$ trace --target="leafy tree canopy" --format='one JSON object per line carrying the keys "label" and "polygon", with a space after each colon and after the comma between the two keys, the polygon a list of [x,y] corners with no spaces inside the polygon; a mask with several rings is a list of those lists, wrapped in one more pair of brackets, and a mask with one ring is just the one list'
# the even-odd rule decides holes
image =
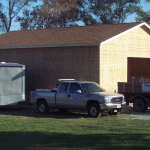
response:
{"label": "leafy tree canopy", "polygon": [[23,13],[23,17],[18,17],[18,21],[20,21],[21,29],[33,29],[38,28],[36,29],[45,28],[60,27],[75,26],[77,25],[75,21],[80,20],[78,17],[80,12],[79,10],[82,4],[82,0],[43,0],[43,4],[39,6],[34,7],[32,11],[26,10]]}
{"label": "leafy tree canopy", "polygon": [[[136,20],[138,22],[145,22],[149,24],[150,26],[150,10],[147,12],[146,12],[141,9],[137,11],[137,15]],[[150,0],[144,0],[149,3],[150,1]],[[149,4],[148,3],[148,5],[149,5]]]}
{"label": "leafy tree canopy", "polygon": [[[145,20],[149,18],[149,12],[144,12],[141,6],[140,5],[140,0],[43,0],[42,4],[28,9],[24,6],[28,6],[28,4],[32,2],[36,2],[38,0],[7,0],[8,4],[8,8],[6,12],[4,11],[4,7],[3,3],[0,3],[0,28],[4,30],[2,31],[8,32],[10,29],[11,23],[14,18],[16,18],[16,21],[19,22],[22,30],[29,29],[54,28],[52,27],[63,27],[83,25],[109,24],[112,23],[124,23],[128,16],[134,13],[138,14],[137,21],[141,21]],[[18,14],[22,9],[23,11],[23,15],[18,15]],[[150,0],[145,0],[146,2],[150,2]]]}
{"label": "leafy tree canopy", "polygon": [[73,26],[80,25],[78,22],[80,21],[84,25],[109,24],[107,23],[124,23],[128,16],[140,10],[142,8],[141,7],[137,5],[140,3],[140,0],[43,0],[43,5],[35,7],[34,7],[32,11],[26,10],[25,9],[23,17],[18,17],[18,21],[20,21],[21,29],[28,29],[43,28],[60,27]]}
{"label": "leafy tree canopy", "polygon": [[128,16],[134,13],[139,9],[138,3],[139,5],[140,1],[141,0],[88,0],[89,7],[90,13],[92,12],[95,16],[96,19],[97,17],[97,22],[101,24],[116,23],[124,23]]}

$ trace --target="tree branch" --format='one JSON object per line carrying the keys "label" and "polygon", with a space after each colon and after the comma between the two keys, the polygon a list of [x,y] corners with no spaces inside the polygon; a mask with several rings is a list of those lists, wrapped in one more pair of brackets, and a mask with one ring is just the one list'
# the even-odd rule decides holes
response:
{"label": "tree branch", "polygon": [[23,4],[25,5],[22,5],[19,9],[14,15],[11,19],[13,19],[21,10],[24,6],[26,6],[29,1],[28,0]]}

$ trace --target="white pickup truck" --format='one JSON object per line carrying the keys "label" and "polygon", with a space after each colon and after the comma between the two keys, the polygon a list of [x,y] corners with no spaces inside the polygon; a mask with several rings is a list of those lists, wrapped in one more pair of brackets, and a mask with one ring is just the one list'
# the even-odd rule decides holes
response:
{"label": "white pickup truck", "polygon": [[124,96],[121,94],[111,93],[107,92],[102,88],[97,83],[88,81],[75,81],[68,79],[59,79],[57,80],[58,86],[58,88],[53,90],[47,89],[39,89],[35,91],[31,91],[30,94],[30,99],[31,105],[36,106],[38,110],[39,113],[47,113],[51,107],[53,109],[57,109],[61,112],[65,112],[69,110],[70,109],[83,110],[87,110],[89,116],[95,118],[100,117],[102,113],[103,112],[107,112],[110,114],[116,114],[121,111],[126,104],[124,100]]}

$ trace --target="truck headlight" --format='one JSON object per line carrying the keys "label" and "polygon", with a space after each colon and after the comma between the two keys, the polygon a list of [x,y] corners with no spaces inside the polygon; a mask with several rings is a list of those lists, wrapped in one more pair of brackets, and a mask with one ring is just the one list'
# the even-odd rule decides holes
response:
{"label": "truck headlight", "polygon": [[105,103],[110,101],[110,99],[105,97],[102,98],[102,103]]}

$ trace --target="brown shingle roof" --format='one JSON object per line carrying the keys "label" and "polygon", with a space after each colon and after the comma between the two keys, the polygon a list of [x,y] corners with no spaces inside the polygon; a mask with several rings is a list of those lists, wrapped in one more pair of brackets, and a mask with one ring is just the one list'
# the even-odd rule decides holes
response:
{"label": "brown shingle roof", "polygon": [[13,31],[0,35],[0,47],[5,47],[20,46],[24,46],[43,45],[52,45],[69,44],[73,44],[96,43],[100,43],[117,35],[140,24],[142,23],[125,23],[123,24],[102,25],[90,26],[71,27],[63,28],[55,28],[47,29],[31,30],[27,30]]}

